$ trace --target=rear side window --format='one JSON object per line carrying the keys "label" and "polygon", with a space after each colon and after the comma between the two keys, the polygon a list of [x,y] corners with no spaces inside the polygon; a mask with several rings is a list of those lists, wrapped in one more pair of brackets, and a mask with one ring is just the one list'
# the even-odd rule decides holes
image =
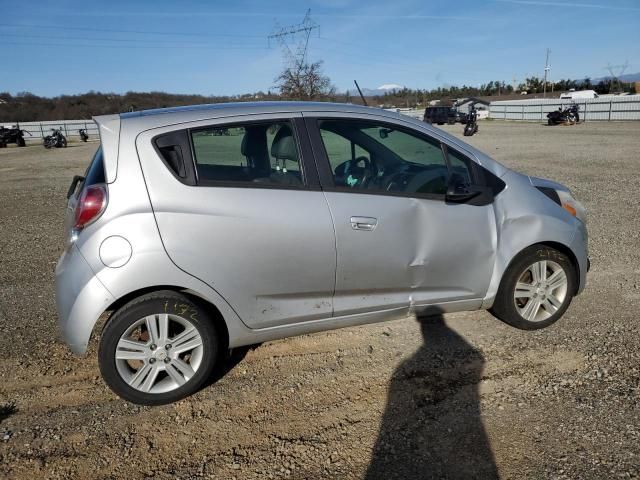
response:
{"label": "rear side window", "polygon": [[271,122],[210,127],[191,131],[191,136],[198,182],[206,184],[244,184],[248,186],[303,187],[304,177],[300,162],[300,156],[294,130],[288,121]]}
{"label": "rear side window", "polygon": [[93,159],[85,174],[84,186],[88,186],[102,183],[106,183],[105,178],[104,163],[102,147],[100,146],[94,155]]}
{"label": "rear side window", "polygon": [[160,155],[173,174],[179,178],[187,181],[187,183],[195,183],[187,177],[190,171],[187,168],[187,162],[191,160],[189,140],[188,134],[186,130],[180,130],[161,135],[155,138],[154,145]]}

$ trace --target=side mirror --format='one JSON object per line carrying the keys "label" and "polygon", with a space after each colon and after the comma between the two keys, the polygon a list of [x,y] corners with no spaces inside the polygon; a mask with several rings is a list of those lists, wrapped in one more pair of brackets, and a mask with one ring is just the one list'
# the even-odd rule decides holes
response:
{"label": "side mirror", "polygon": [[386,139],[388,136],[393,130],[389,129],[381,128],[379,131],[379,135],[381,139]]}

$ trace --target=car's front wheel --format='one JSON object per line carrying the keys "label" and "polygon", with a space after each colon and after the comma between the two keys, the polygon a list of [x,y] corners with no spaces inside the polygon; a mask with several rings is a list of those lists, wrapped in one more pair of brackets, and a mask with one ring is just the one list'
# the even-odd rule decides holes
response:
{"label": "car's front wheel", "polygon": [[214,324],[201,306],[182,294],[169,291],[146,294],[130,302],[113,314],[102,334],[99,347],[99,365],[104,380],[114,392],[123,398],[137,404],[158,405],[177,401],[193,393],[211,376],[218,357],[219,337]]}
{"label": "car's front wheel", "polygon": [[491,313],[504,322],[514,327],[525,330],[541,329],[554,323],[562,316],[569,306],[576,290],[577,277],[575,269],[570,259],[564,253],[543,245],[537,245],[528,248],[519,255],[506,270],[497,293]]}

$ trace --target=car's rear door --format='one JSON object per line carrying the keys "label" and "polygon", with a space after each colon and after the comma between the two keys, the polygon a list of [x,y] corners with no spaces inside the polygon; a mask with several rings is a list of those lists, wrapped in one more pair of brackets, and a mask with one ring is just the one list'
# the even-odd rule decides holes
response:
{"label": "car's rear door", "polygon": [[338,254],[333,314],[337,316],[370,311],[455,302],[463,302],[466,308],[478,308],[488,287],[494,262],[495,246],[495,223],[491,205],[482,202],[453,204],[445,201],[445,194],[452,172],[473,184],[478,178],[471,160],[452,150],[448,153],[438,140],[375,117],[366,120],[324,115],[306,120],[318,162],[320,177],[334,221]]}
{"label": "car's rear door", "polygon": [[252,328],[264,328],[331,317],[333,292],[335,281],[335,238],[329,209],[319,185],[306,134],[298,114],[235,117],[177,127],[173,126],[144,133],[136,140],[151,200],[162,239],[168,254],[177,266],[207,283],[226,299],[246,325]]}

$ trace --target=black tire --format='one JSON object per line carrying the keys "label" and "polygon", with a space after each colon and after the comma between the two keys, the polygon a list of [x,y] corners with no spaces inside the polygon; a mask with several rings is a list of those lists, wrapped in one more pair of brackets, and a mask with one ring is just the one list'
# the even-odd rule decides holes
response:
{"label": "black tire", "polygon": [[52,146],[50,141],[46,139],[45,139],[43,144],[46,149],[50,149]]}
{"label": "black tire", "polygon": [[[577,275],[576,270],[570,259],[562,252],[543,245],[534,245],[524,250],[514,259],[506,270],[501,281],[495,300],[490,313],[502,321],[516,328],[523,330],[535,330],[547,327],[556,322],[567,310],[577,289]],[[545,319],[536,321],[526,320],[517,310],[514,296],[516,284],[522,275],[528,267],[542,260],[550,261],[561,267],[565,274],[567,281],[565,297],[557,311]]]}
{"label": "black tire", "polygon": [[24,139],[25,138],[19,137],[16,142],[19,148],[20,147],[25,147],[26,145],[26,143]]}
{"label": "black tire", "polygon": [[548,124],[549,126],[553,126],[554,125],[553,121],[549,118],[548,120]]}
{"label": "black tire", "polygon": [[61,147],[66,148],[67,146],[67,141],[65,137],[61,137],[63,138],[60,141]]}
{"label": "black tire", "polygon": [[[204,308],[197,302],[182,294],[171,291],[159,291],[144,295],[128,303],[113,314],[102,332],[98,354],[99,366],[103,379],[114,392],[125,400],[142,405],[161,405],[178,401],[196,392],[211,376],[220,356],[220,337],[214,323]],[[193,376],[178,388],[162,393],[147,393],[130,386],[119,373],[115,358],[116,348],[123,334],[139,320],[149,315],[165,313],[188,317],[188,322],[196,328],[203,342],[203,351],[200,363]]]}

